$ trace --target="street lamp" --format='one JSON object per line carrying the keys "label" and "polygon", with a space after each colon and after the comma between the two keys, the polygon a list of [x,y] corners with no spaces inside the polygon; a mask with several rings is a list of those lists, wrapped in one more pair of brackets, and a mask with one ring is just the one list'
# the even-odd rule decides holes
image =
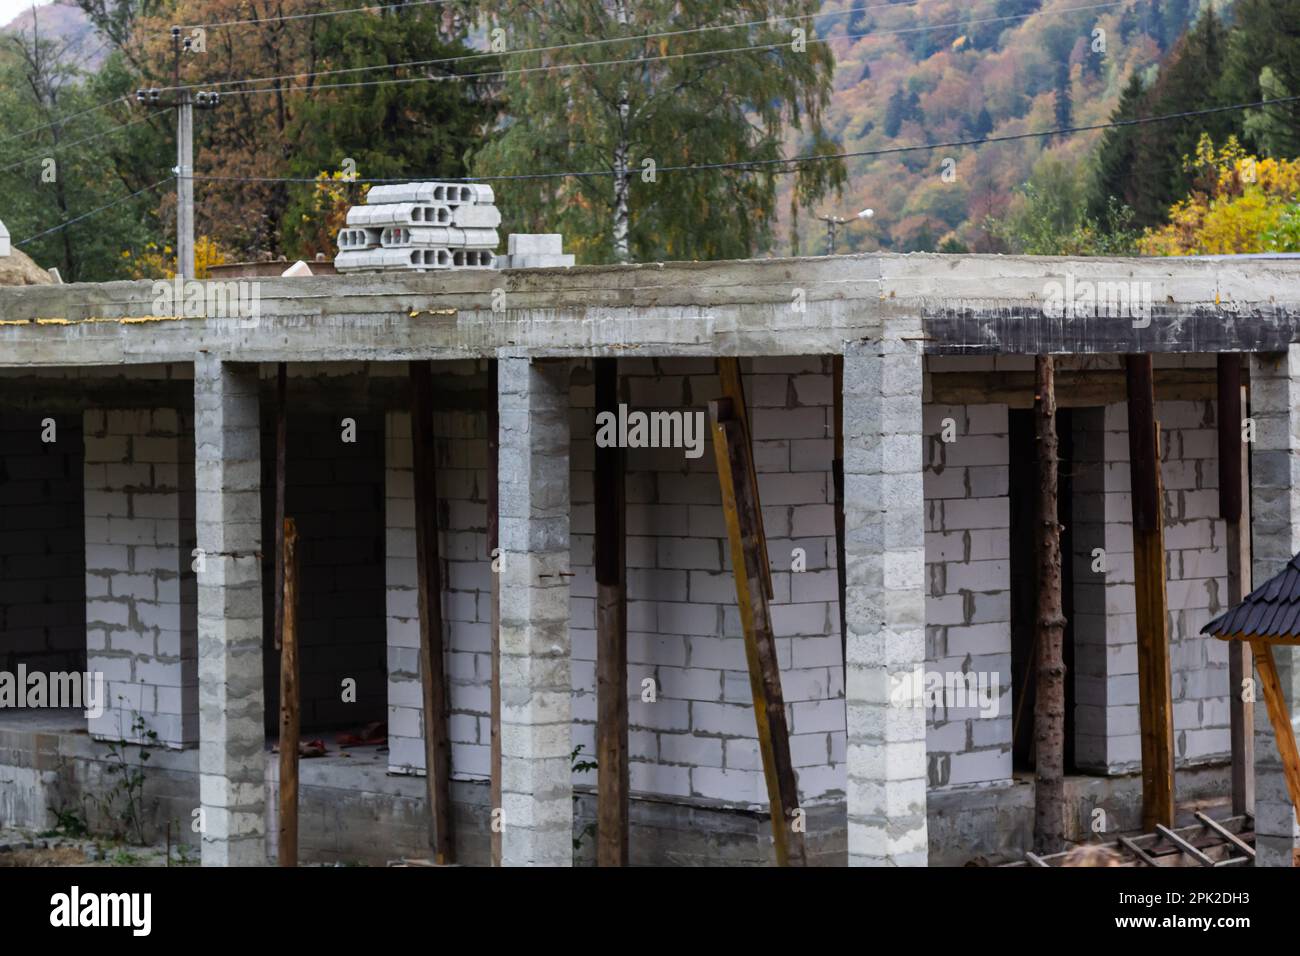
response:
{"label": "street lamp", "polygon": [[[819,216],[820,220],[827,223],[828,250],[826,255],[834,255],[836,244],[836,231],[838,226],[845,225],[853,221],[853,220],[840,216]],[[856,214],[855,220],[870,220],[874,215],[874,208],[865,208]]]}

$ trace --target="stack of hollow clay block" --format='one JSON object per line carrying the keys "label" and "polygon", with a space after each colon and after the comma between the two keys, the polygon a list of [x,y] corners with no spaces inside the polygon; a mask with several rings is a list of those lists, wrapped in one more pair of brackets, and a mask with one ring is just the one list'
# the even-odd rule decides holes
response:
{"label": "stack of hollow clay block", "polygon": [[337,236],[338,252],[334,264],[338,272],[377,271],[423,271],[441,269],[493,269],[501,214],[494,204],[494,193],[489,185],[428,182],[377,186],[370,190],[365,204],[349,208],[345,226]]}

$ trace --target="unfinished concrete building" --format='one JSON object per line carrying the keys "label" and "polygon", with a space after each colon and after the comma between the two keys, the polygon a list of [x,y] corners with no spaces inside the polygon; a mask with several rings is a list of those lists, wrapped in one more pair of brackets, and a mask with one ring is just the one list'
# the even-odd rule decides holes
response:
{"label": "unfinished concrete building", "polygon": [[[912,255],[259,280],[256,315],[161,308],[148,281],[0,289],[0,667],[102,672],[110,701],[100,717],[51,708],[0,709],[0,824],[44,828],[54,813],[105,787],[108,742],[145,736],[156,745],[144,782],[154,831],[172,821],[210,864],[264,864],[276,856],[279,655],[272,642],[276,365],[287,362],[285,512],[298,521],[302,737],[387,720],[389,744],[302,761],[299,836],[303,861],[376,863],[429,853],[409,363],[433,361],[439,570],[452,828],[459,863],[488,863],[497,809],[502,863],[556,865],[592,860],[597,772],[574,764],[596,755],[595,358],[617,358],[620,398],[631,410],[701,412],[722,393],[717,358],[740,357],[771,577],[771,619],[809,861],[837,865],[945,865],[1021,858],[1033,827],[1032,706],[1025,708],[1033,633],[1034,354],[1057,355],[1067,631],[1067,790],[1075,839],[1087,839],[1101,807],[1115,832],[1139,827],[1141,803],[1136,624],[1123,354],[1153,354],[1163,496],[1177,797],[1181,803],[1227,799],[1231,756],[1229,650],[1199,629],[1227,605],[1228,546],[1218,502],[1216,356],[1233,354],[1249,387],[1249,534],[1255,579],[1271,577],[1300,547],[1300,263],[1282,259],[1144,260]],[[712,438],[698,456],[680,447],[625,448],[626,658],[630,861],[635,864],[766,864],[774,860],[769,805]],[[1298,831],[1266,717],[1256,713],[1254,821],[1259,864],[1290,862]],[[899,686],[927,673],[977,675],[967,705],[899,706]],[[500,577],[500,799],[492,797],[493,577]],[[836,403],[842,401],[844,607],[837,574]],[[1292,716],[1300,719],[1300,668],[1277,649]],[[499,554],[487,546],[493,491],[499,508]],[[495,489],[488,430],[499,419]]]}

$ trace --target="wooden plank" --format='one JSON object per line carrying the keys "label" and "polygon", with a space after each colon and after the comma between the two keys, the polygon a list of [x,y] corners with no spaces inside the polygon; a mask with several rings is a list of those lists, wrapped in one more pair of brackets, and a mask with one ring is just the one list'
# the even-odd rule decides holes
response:
{"label": "wooden plank", "polygon": [[[720,357],[717,361],[723,396],[730,399],[732,411],[742,426],[747,442],[751,436],[739,359],[732,357]],[[756,469],[751,450],[747,450],[746,459],[747,465],[746,472],[756,513],[760,516],[760,522],[757,533],[763,557],[761,575],[765,593],[768,601],[774,600],[774,594],[767,541],[761,521],[761,502]]]}
{"label": "wooden plank", "polygon": [[299,854],[298,825],[300,714],[300,668],[297,617],[299,585],[298,564],[298,541],[295,522],[292,518],[285,518],[278,536],[283,543],[284,563],[280,577],[283,583],[282,603],[283,619],[280,671],[279,816],[277,855],[279,865],[283,867],[297,867]]}
{"label": "wooden plank", "polygon": [[834,355],[832,359],[834,422],[832,473],[834,489],[834,515],[836,542],[838,600],[842,661],[847,662],[845,524],[845,492],[843,462],[844,454],[843,433],[844,429],[843,406],[843,378],[844,362],[843,355]]}
{"label": "wooden plank", "polygon": [[500,663],[500,605],[499,500],[499,368],[496,358],[488,361],[488,384],[486,425],[487,439],[487,557],[492,563],[491,625],[490,750],[490,803],[494,816],[490,829],[490,853],[492,866],[501,866],[502,850],[502,771]]}
{"label": "wooden plank", "polygon": [[1135,856],[1139,860],[1143,863],[1149,866],[1160,866],[1157,860],[1135,843],[1132,839],[1125,837],[1119,837],[1118,843]]}
{"label": "wooden plank", "polygon": [[441,865],[454,862],[454,846],[451,828],[450,780],[450,746],[448,737],[446,683],[444,669],[443,624],[437,510],[438,505],[432,395],[433,370],[431,362],[411,361],[413,466],[420,646],[427,790],[430,813],[430,843],[435,863]]}
{"label": "wooden plank", "polygon": [[282,362],[277,367],[275,418],[276,444],[275,449],[274,504],[274,582],[273,586],[274,602],[274,645],[277,650],[281,648],[283,628],[284,552],[284,536],[287,454],[287,364]]}
{"label": "wooden plank", "polygon": [[1237,835],[1203,812],[1197,811],[1194,815],[1197,820],[1253,859],[1255,855],[1254,848],[1242,841]]}
{"label": "wooden plank", "polygon": [[1159,824],[1173,826],[1175,813],[1171,684],[1163,523],[1163,502],[1158,444],[1158,426],[1155,420],[1151,355],[1128,355],[1125,359],[1128,416],[1136,612],[1138,639],[1139,703],[1143,783],[1143,828],[1151,832]]}
{"label": "wooden plank", "polygon": [[1275,735],[1277,748],[1281,759],[1288,792],[1296,816],[1300,821],[1300,756],[1285,697],[1277,671],[1271,645],[1264,640],[1251,640],[1251,644],[1267,710]]}
{"label": "wooden plank", "polygon": [[[596,626],[597,630],[597,865],[602,866],[627,866],[629,850],[628,833],[629,788],[628,739],[627,612],[626,598],[625,451],[616,445],[596,446],[594,468],[594,515],[595,521],[594,566],[597,588]],[[619,398],[618,360],[613,358],[594,358],[595,412],[609,411],[617,417]]]}
{"label": "wooden plank", "polygon": [[1190,857],[1202,866],[1211,867],[1215,866],[1215,861],[1171,829],[1159,823],[1156,828],[1156,832],[1173,844],[1183,853]]}
{"label": "wooden plank", "polygon": [[767,553],[762,541],[761,514],[746,476],[751,463],[749,437],[731,399],[725,398],[709,403],[715,456],[735,578],[760,750],[769,800],[777,866],[806,865],[803,830],[795,826],[799,802],[793,766],[774,637],[762,573],[767,564]]}
{"label": "wooden plank", "polygon": [[[1225,521],[1227,552],[1227,605],[1233,607],[1240,603],[1251,588],[1250,531],[1243,524],[1246,490],[1249,486],[1248,460],[1240,432],[1244,406],[1241,379],[1241,357],[1235,354],[1220,354],[1217,358],[1217,407],[1219,494],[1220,516]],[[1232,804],[1234,814],[1250,813],[1254,807],[1254,704],[1244,700],[1244,681],[1252,676],[1250,647],[1242,642],[1228,642]]]}

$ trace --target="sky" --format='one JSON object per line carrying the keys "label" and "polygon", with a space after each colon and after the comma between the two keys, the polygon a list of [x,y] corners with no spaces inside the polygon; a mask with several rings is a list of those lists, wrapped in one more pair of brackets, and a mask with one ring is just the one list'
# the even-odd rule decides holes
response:
{"label": "sky", "polygon": [[[7,25],[23,11],[33,6],[33,0],[0,0],[0,26]],[[42,6],[49,0],[36,0],[35,5]]]}

